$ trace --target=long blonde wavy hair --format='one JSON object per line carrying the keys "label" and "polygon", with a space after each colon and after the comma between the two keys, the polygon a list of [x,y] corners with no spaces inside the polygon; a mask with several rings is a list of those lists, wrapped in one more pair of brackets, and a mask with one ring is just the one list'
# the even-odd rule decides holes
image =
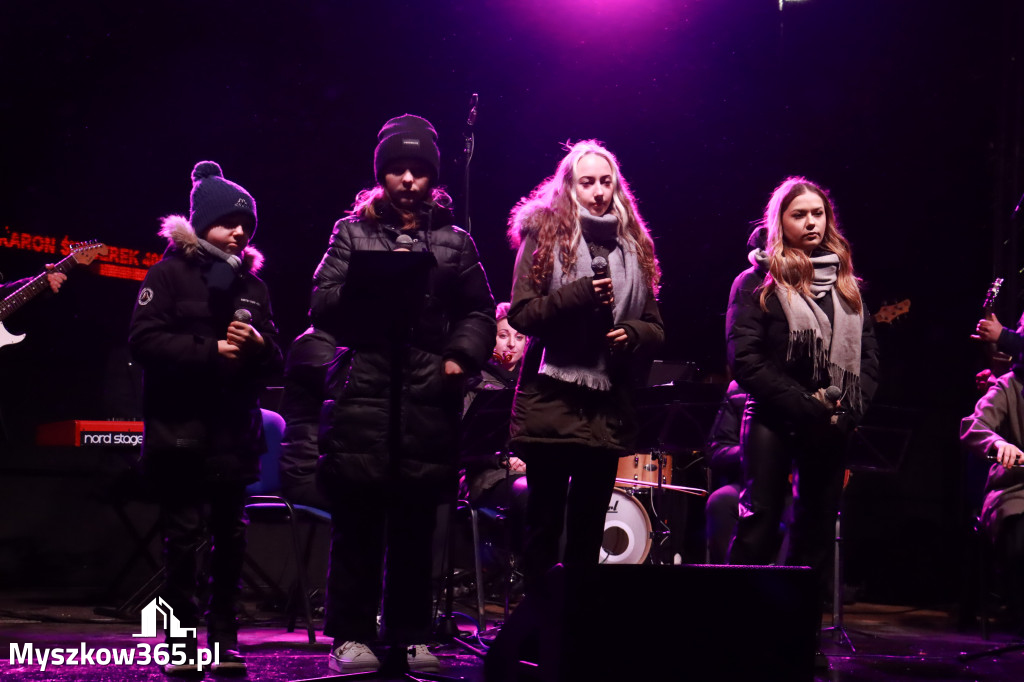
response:
{"label": "long blonde wavy hair", "polygon": [[826,216],[826,225],[820,247],[839,256],[838,278],[835,286],[840,296],[859,314],[862,309],[859,279],[854,273],[850,244],[840,230],[833,205],[827,192],[817,184],[803,177],[793,176],[785,179],[774,191],[766,207],[763,218],[760,224],[767,228],[767,243],[765,249],[768,257],[769,271],[761,288],[760,301],[762,309],[767,310],[767,298],[781,286],[809,296],[814,268],[809,256],[801,249],[786,244],[782,224],[782,217],[794,199],[806,193],[814,193],[822,199]]}
{"label": "long blonde wavy hair", "polygon": [[610,210],[619,220],[617,235],[621,243],[636,253],[640,269],[653,295],[658,295],[661,272],[649,231],[639,212],[627,182],[621,175],[616,157],[596,140],[583,140],[574,144],[566,143],[567,154],[560,162],[555,173],[537,186],[528,197],[522,198],[511,212],[508,224],[508,237],[513,248],[518,248],[527,235],[535,234],[538,246],[534,253],[530,281],[535,290],[543,292],[550,281],[556,250],[564,273],[575,271],[577,247],[582,237],[580,219],[580,205],[576,194],[577,168],[581,159],[588,154],[595,154],[606,160],[611,168],[614,184]]}

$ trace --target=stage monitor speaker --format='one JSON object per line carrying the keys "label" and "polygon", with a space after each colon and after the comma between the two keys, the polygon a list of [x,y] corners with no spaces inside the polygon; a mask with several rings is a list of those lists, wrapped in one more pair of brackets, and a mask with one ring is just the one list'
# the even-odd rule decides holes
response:
{"label": "stage monitor speaker", "polygon": [[526,595],[494,641],[485,659],[485,681],[490,682],[605,680],[684,680],[688,682],[768,681],[812,682],[817,635],[822,613],[811,569],[794,567],[683,565],[599,565],[584,571],[556,566],[546,575],[541,588]]}

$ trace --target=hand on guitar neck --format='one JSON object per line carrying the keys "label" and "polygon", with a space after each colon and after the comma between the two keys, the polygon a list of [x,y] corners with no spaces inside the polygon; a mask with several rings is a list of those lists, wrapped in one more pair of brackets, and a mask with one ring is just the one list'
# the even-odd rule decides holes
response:
{"label": "hand on guitar neck", "polygon": [[[971,335],[972,339],[983,342],[988,356],[988,364],[994,375],[998,376],[1009,370],[1017,351],[1019,338],[1011,339],[1004,339],[1004,349],[1000,349],[997,345],[1003,335],[1004,328],[994,313],[995,303],[1003,283],[1002,277],[993,281],[988,290],[982,307],[983,311],[982,318],[977,323],[975,333]],[[1010,354],[1004,351],[1012,349]],[[1017,337],[1014,332],[1012,336]]]}
{"label": "hand on guitar neck", "polygon": [[1004,328],[994,313],[990,313],[977,323],[975,334],[970,335],[972,339],[985,343],[988,357],[988,364],[993,376],[997,377],[1010,370],[1014,359],[1010,354],[999,349],[998,344],[1002,336]]}
{"label": "hand on guitar neck", "polygon": [[18,288],[12,293],[4,292],[5,296],[0,301],[0,347],[17,343],[24,339],[24,335],[14,335],[9,333],[2,323],[23,305],[47,288],[56,293],[67,279],[66,272],[76,265],[89,265],[98,255],[107,255],[108,248],[98,242],[93,241],[78,244],[70,248],[70,253],[57,264],[47,264],[43,273],[13,284]]}
{"label": "hand on guitar neck", "polygon": [[994,313],[990,313],[987,317],[978,321],[976,328],[976,333],[971,335],[972,339],[982,341],[988,343],[997,343],[1004,328]]}
{"label": "hand on guitar neck", "polygon": [[55,266],[54,264],[45,264],[46,278],[53,293],[58,293],[62,285],[67,279],[67,275],[62,272],[54,270]]}

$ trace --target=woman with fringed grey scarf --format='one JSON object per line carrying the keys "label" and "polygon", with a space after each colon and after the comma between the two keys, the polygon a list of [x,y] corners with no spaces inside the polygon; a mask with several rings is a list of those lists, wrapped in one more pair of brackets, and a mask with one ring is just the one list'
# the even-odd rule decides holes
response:
{"label": "woman with fringed grey scarf", "polygon": [[645,376],[643,368],[665,339],[656,298],[660,273],[652,241],[614,155],[592,139],[574,144],[553,174],[515,207],[509,220],[509,239],[517,250],[509,324],[529,337],[511,419],[511,448],[527,463],[529,492],[524,567],[527,592],[538,590],[542,575],[558,561],[559,539],[566,524],[564,564],[590,567],[598,562],[607,510],[620,456],[632,454],[637,427],[630,392],[636,380]]}
{"label": "woman with fringed grey scarf", "polygon": [[787,563],[812,567],[824,586],[845,469],[844,454],[848,437],[865,412],[877,386],[878,349],[853,268],[849,243],[840,231],[831,200],[823,189],[802,177],[789,177],[776,189],[768,203],[762,224],[767,242],[749,253],[752,266],[737,277],[731,289],[727,319],[728,359],[736,380],[749,394],[741,437],[744,483],[742,500],[751,513],[740,518],[729,556],[732,564],[771,564],[778,549],[778,529],[794,463],[798,472],[798,494]]}

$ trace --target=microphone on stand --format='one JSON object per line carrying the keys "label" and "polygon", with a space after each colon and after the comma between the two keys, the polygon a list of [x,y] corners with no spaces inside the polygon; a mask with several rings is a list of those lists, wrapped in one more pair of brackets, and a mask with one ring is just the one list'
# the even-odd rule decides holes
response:
{"label": "microphone on stand", "polygon": [[470,110],[468,114],[466,124],[467,128],[474,126],[478,115],[477,108],[479,101],[479,97],[478,93],[474,93],[471,95],[470,106]]}

